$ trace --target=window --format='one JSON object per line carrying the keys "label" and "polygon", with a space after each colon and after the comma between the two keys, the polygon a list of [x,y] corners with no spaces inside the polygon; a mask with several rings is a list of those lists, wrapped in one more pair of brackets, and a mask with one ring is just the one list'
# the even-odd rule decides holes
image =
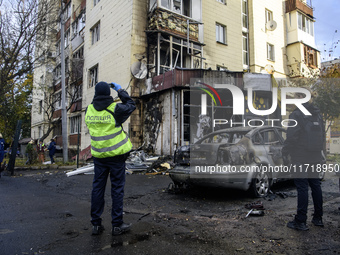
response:
{"label": "window", "polygon": [[89,87],[94,87],[98,82],[98,65],[90,69],[89,80]]}
{"label": "window", "polygon": [[54,95],[54,104],[55,110],[61,109],[61,92],[57,93]]}
{"label": "window", "polygon": [[59,40],[56,44],[56,54],[59,55],[60,55],[61,51],[61,43]]}
{"label": "window", "polygon": [[101,0],[94,0],[94,6],[96,6],[100,1]]}
{"label": "window", "polygon": [[221,43],[226,44],[226,27],[223,25],[216,23],[216,41]]}
{"label": "window", "polygon": [[217,2],[219,2],[223,4],[226,4],[226,0],[217,0]]}
{"label": "window", "polygon": [[298,28],[303,31],[313,36],[314,36],[314,24],[313,20],[305,16],[300,13],[298,13]]}
{"label": "window", "polygon": [[74,53],[73,54],[73,58],[76,59],[83,59],[84,55],[84,50],[82,46],[81,48]]}
{"label": "window", "polygon": [[266,17],[265,18],[266,23],[272,20],[273,20],[273,15],[272,11],[266,9],[265,12]]}
{"label": "window", "polygon": [[76,101],[82,98],[82,85],[74,85],[73,88],[74,101]]}
{"label": "window", "polygon": [[65,58],[65,75],[67,76],[69,73],[69,58],[67,58],[69,57]]}
{"label": "window", "polygon": [[61,75],[61,64],[60,64],[56,67],[55,72],[56,79],[59,79]]}
{"label": "window", "polygon": [[39,114],[43,113],[42,112],[43,105],[43,101],[41,99],[39,102]]}
{"label": "window", "polygon": [[267,59],[273,61],[275,61],[275,56],[274,45],[267,43]]}
{"label": "window", "polygon": [[170,3],[171,4],[170,2],[172,1],[168,0],[161,0],[161,6],[165,8],[170,9],[170,5],[171,7]]}
{"label": "window", "polygon": [[260,133],[264,141],[264,144],[269,145],[274,145],[281,144],[279,136],[276,134],[274,130],[269,130],[260,132]]}
{"label": "window", "polygon": [[248,28],[248,19],[247,15],[248,11],[248,7],[247,4],[248,6],[247,0],[242,0],[242,23],[244,28]]}
{"label": "window", "polygon": [[78,23],[76,20],[72,25],[72,30],[74,38],[76,35],[77,37],[78,31]]}
{"label": "window", "polygon": [[91,30],[92,38],[92,45],[98,41],[100,40],[100,23],[98,23],[98,24],[94,26]]}
{"label": "window", "polygon": [[69,28],[65,34],[64,41],[64,48],[67,48],[68,44],[69,46],[70,36],[70,31]]}
{"label": "window", "polygon": [[[191,15],[196,15],[197,17],[197,7],[199,6],[201,6],[196,3],[194,3],[193,2],[194,6],[192,6],[192,1],[190,0],[161,0],[160,3],[161,7],[165,8],[177,13],[190,17],[194,18],[196,18]],[[192,7],[194,7],[195,10],[192,10]],[[195,11],[196,9],[196,13],[192,13]]]}
{"label": "window", "polygon": [[248,35],[247,33],[243,33],[242,35],[243,39],[243,64],[244,66],[248,66],[249,65],[248,56]]}
{"label": "window", "polygon": [[77,134],[79,132],[80,134],[81,128],[81,117],[79,114],[78,116],[70,117],[70,134]]}
{"label": "window", "polygon": [[64,21],[65,21],[69,18],[71,17],[71,4],[68,4],[64,10],[63,15]]}
{"label": "window", "polygon": [[316,67],[317,67],[317,51],[312,48],[305,45],[304,48],[304,56],[305,64],[309,66]]}

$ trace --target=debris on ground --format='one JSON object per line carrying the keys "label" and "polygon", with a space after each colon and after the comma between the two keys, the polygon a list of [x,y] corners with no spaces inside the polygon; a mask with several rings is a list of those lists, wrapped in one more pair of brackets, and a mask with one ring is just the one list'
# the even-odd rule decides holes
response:
{"label": "debris on ground", "polygon": [[173,159],[172,156],[154,156],[148,155],[142,150],[137,150],[139,151],[134,151],[130,153],[130,155],[126,161],[126,168],[129,174],[136,172],[144,173],[148,175],[166,174],[168,171],[174,167]]}
{"label": "debris on ground", "polygon": [[249,203],[245,205],[245,208],[250,210],[245,217],[247,218],[249,215],[254,216],[262,216],[264,215],[264,211],[265,209],[263,205],[262,201],[257,201],[255,202]]}
{"label": "debris on ground", "polygon": [[[143,173],[149,175],[167,174],[168,171],[174,167],[173,158],[170,156],[156,156],[152,155],[152,156],[148,155],[142,150],[137,150],[132,152],[131,152],[129,156],[126,161],[126,174]],[[93,173],[94,167],[92,163],[74,170],[67,173],[67,176],[69,176],[86,173]]]}

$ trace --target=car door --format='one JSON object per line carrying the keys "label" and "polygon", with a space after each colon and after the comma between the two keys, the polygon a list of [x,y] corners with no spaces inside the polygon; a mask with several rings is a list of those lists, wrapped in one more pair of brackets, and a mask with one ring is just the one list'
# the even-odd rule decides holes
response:
{"label": "car door", "polygon": [[261,134],[264,140],[264,145],[267,152],[267,156],[269,164],[274,167],[275,167],[275,171],[273,171],[273,173],[272,177],[275,178],[284,178],[287,173],[284,173],[286,172],[279,170],[282,168],[283,162],[282,156],[283,140],[279,133],[273,128],[270,129],[262,130]]}

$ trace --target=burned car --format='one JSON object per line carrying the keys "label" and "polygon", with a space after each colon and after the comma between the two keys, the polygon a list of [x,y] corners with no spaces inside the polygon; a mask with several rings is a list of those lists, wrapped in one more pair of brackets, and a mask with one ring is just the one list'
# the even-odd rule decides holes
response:
{"label": "burned car", "polygon": [[169,173],[170,177],[173,181],[175,185],[181,186],[185,184],[196,185],[230,188],[234,188],[244,190],[249,190],[254,196],[259,197],[266,196],[272,184],[279,180],[291,177],[291,173],[287,170],[290,163],[288,158],[283,159],[281,152],[286,135],[286,130],[280,127],[263,126],[261,127],[236,127],[215,131],[205,136],[193,144],[187,146],[183,146],[176,150],[174,160],[176,165]]}

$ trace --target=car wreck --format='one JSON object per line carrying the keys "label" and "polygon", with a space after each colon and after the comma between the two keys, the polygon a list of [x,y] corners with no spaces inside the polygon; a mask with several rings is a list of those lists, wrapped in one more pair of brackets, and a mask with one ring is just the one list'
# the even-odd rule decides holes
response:
{"label": "car wreck", "polygon": [[[248,190],[256,197],[265,197],[269,191],[272,184],[280,180],[286,179],[291,177],[290,171],[283,171],[282,167],[290,165],[289,158],[283,158],[281,152],[286,135],[286,130],[280,127],[266,126],[260,127],[236,127],[218,130],[207,135],[192,144],[178,148],[175,153],[174,158],[176,166],[168,173],[176,186],[190,185],[211,186],[215,187],[232,188],[243,190]],[[275,166],[275,171],[272,171]]]}

